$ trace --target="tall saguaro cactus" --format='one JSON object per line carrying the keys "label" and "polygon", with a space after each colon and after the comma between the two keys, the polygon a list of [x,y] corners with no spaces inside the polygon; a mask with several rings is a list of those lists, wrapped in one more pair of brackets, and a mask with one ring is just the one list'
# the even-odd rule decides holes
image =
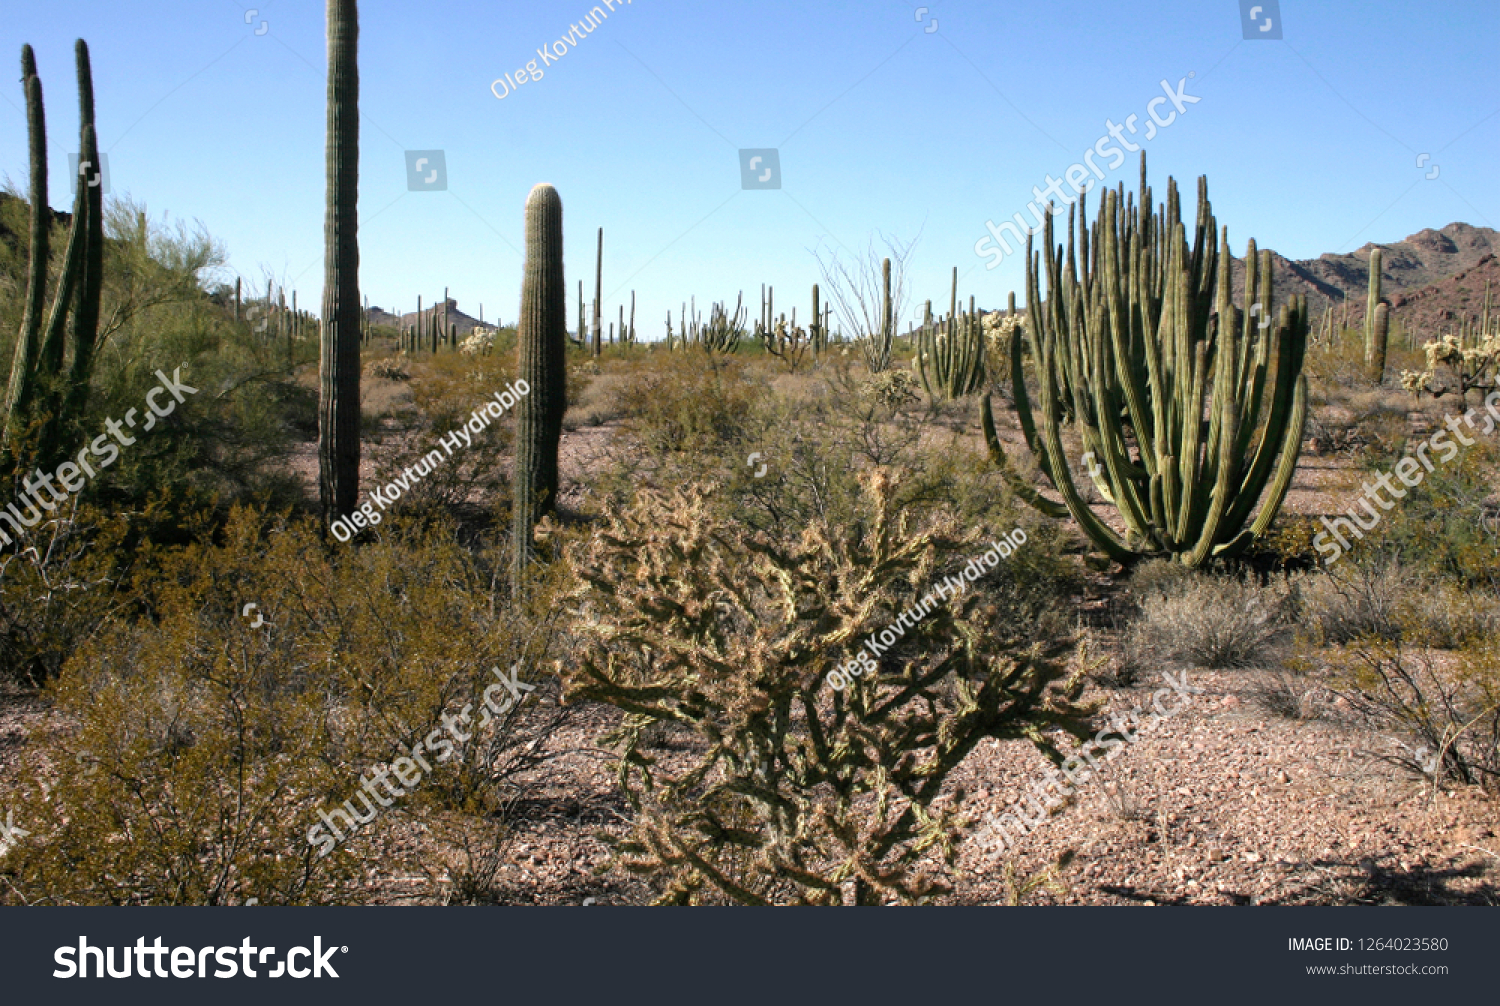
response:
{"label": "tall saguaro cactus", "polygon": [[[1086,534],[1112,558],[1124,563],[1145,555],[1174,555],[1187,566],[1200,566],[1212,556],[1234,557],[1268,528],[1292,483],[1307,415],[1307,381],[1302,369],[1309,326],[1305,297],[1298,297],[1272,320],[1271,253],[1250,242],[1245,261],[1246,310],[1233,306],[1227,228],[1220,233],[1209,204],[1206,178],[1199,178],[1194,246],[1187,245],[1176,184],[1169,179],[1167,203],[1154,214],[1142,156],[1140,203],[1131,205],[1121,188],[1107,192],[1090,235],[1080,196],[1081,254],[1074,253],[1074,213],[1070,209],[1068,247],[1054,246],[1051,212],[1044,218],[1044,251],[1034,257],[1028,237],[1026,327],[1036,367],[1042,430],[1038,432],[1024,378],[1020,328],[1013,330],[1009,347],[1014,398],[1024,438],[1064,502],[1050,501],[1010,472],[994,429],[988,394],[982,397],[982,424],[992,457],[1003,466],[1023,497],[1051,517],[1072,516]],[[1072,479],[1075,464],[1086,470],[1104,499],[1115,506],[1126,529],[1123,537],[1085,504]],[[1068,457],[1061,436],[1065,416],[1075,425],[1082,457]],[[1040,296],[1045,273],[1048,297]]]}
{"label": "tall saguaro cactus", "polygon": [[538,519],[553,508],[558,486],[558,456],[563,417],[565,412],[566,296],[563,262],[562,202],[554,187],[544,183],[533,187],[525,207],[526,252],[518,333],[520,374],[529,387],[518,405],[514,512],[515,576],[519,579],[534,553],[533,530]]}
{"label": "tall saguaro cactus", "polygon": [[603,230],[601,226],[598,230],[598,247],[596,261],[596,286],[593,304],[593,356],[597,358],[602,354],[602,260]]}
{"label": "tall saguaro cactus", "polygon": [[358,23],[357,0],[327,0],[327,59],[325,254],[320,370],[319,452],[320,468],[320,497],[325,524],[353,510],[357,502],[360,453],[360,319],[358,223],[357,209],[359,136]]}
{"label": "tall saguaro cactus", "polygon": [[880,331],[872,334],[862,343],[868,367],[872,374],[882,372],[889,367],[893,348],[896,323],[894,317],[891,286],[891,260],[887,257],[882,260],[882,301]]}
{"label": "tall saguaro cactus", "polygon": [[[15,459],[23,450],[19,442],[35,418],[44,418],[35,450],[48,458],[58,450],[64,414],[77,412],[86,402],[93,361],[103,281],[103,215],[90,62],[87,44],[79,38],[75,44],[80,113],[80,161],[71,226],[51,309],[44,311],[50,249],[50,210],[48,206],[45,121],[42,90],[31,46],[22,46],[23,86],[26,94],[30,164],[30,245],[22,322],[15,347],[1,432],[7,456]],[[68,342],[72,345],[72,372],[62,374]]]}
{"label": "tall saguaro cactus", "polygon": [[1388,336],[1388,317],[1380,312],[1383,255],[1379,248],[1374,248],[1370,253],[1367,304],[1364,320],[1365,360],[1371,380],[1377,383],[1384,377]]}

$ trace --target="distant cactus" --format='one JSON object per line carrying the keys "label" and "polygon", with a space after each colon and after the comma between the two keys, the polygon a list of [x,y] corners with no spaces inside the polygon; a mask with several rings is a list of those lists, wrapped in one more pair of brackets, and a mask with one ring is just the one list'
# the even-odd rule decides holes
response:
{"label": "distant cactus", "polygon": [[360,320],[358,219],[359,114],[358,39],[358,0],[326,0],[328,58],[326,116],[325,270],[323,287],[319,427],[320,497],[325,526],[357,506],[360,451]]}
{"label": "distant cactus", "polygon": [[716,303],[711,306],[710,319],[706,326],[694,325],[696,340],[708,351],[714,353],[736,353],[740,341],[746,337],[746,310],[742,305],[742,293],[737,299],[736,311],[731,315],[724,304]]}
{"label": "distant cactus", "polygon": [[895,321],[893,314],[891,283],[891,260],[885,257],[882,262],[882,306],[880,331],[869,335],[861,343],[869,369],[872,374],[882,372],[889,367],[894,343]]}
{"label": "distant cactus", "polygon": [[1377,247],[1371,251],[1369,262],[1369,277],[1366,312],[1364,320],[1365,360],[1372,380],[1378,383],[1383,378],[1386,357],[1388,330],[1387,324],[1377,325],[1377,309],[1381,305],[1382,251]]}
{"label": "distant cactus", "polygon": [[539,184],[530,192],[525,209],[526,258],[524,265],[521,311],[518,332],[520,376],[529,387],[517,407],[514,526],[515,574],[518,580],[534,555],[533,529],[538,519],[553,508],[558,487],[558,452],[565,409],[566,322],[567,302],[563,263],[563,207],[557,191],[550,184]]}
{"label": "distant cactus", "polygon": [[601,226],[598,230],[598,244],[596,256],[596,286],[593,307],[593,340],[592,351],[595,358],[599,357],[602,352],[602,261],[603,229]]}
{"label": "distant cactus", "polygon": [[916,334],[916,351],[913,364],[929,397],[935,400],[952,400],[972,394],[983,386],[985,378],[985,336],[971,297],[969,313],[965,314],[958,310],[956,298],[957,270],[955,266],[949,316],[941,326],[933,325],[929,301],[922,328]]}
{"label": "distant cactus", "polygon": [[1378,303],[1375,309],[1372,325],[1373,358],[1370,367],[1370,377],[1373,382],[1380,383],[1383,379],[1386,363],[1389,323],[1389,305],[1385,303]]}

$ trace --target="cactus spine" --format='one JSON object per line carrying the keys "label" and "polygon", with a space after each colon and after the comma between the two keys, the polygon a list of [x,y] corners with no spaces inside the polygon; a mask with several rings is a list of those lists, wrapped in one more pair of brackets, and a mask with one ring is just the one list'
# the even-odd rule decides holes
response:
{"label": "cactus spine", "polygon": [[326,152],[325,260],[321,342],[319,434],[320,496],[325,526],[335,518],[353,511],[357,503],[360,450],[360,370],[357,206],[359,137],[358,20],[357,0],[326,0],[328,50]]}
{"label": "cactus spine", "polygon": [[563,265],[562,203],[553,186],[539,183],[530,193],[525,208],[526,259],[524,267],[521,313],[518,329],[520,375],[529,388],[518,404],[514,518],[515,574],[518,580],[534,555],[533,529],[538,519],[553,508],[558,486],[558,452],[565,406],[566,294]]}
{"label": "cactus spine", "polygon": [[1381,249],[1376,248],[1371,251],[1369,262],[1369,277],[1366,312],[1364,322],[1365,350],[1365,361],[1368,366],[1370,379],[1378,384],[1383,379],[1387,352],[1388,328],[1388,313],[1379,309],[1386,306],[1381,303],[1382,257]]}
{"label": "cactus spine", "polygon": [[[1283,306],[1273,324],[1232,304],[1227,229],[1219,231],[1209,203],[1206,178],[1199,177],[1195,247],[1188,251],[1175,181],[1169,180],[1167,204],[1153,216],[1142,156],[1140,203],[1132,207],[1122,189],[1107,192],[1090,236],[1080,197],[1077,216],[1084,221],[1080,254],[1074,254],[1074,214],[1070,211],[1068,247],[1054,246],[1051,212],[1044,220],[1045,254],[1034,258],[1027,243],[1027,333],[1036,367],[1042,425],[1039,437],[1024,380],[1020,329],[1013,330],[1010,347],[1013,394],[1024,438],[1063,502],[1049,501],[1011,473],[996,435],[987,394],[982,399],[982,423],[991,455],[1026,499],[1051,517],[1069,515],[1112,558],[1126,563],[1144,555],[1173,555],[1192,568],[1214,556],[1233,557],[1267,529],[1282,503],[1296,466],[1307,414],[1307,381],[1301,371],[1309,327],[1305,297]],[[1083,461],[1102,496],[1116,507],[1127,529],[1123,537],[1095,515],[1076,490],[1061,437],[1066,404],[1086,455]],[[1271,253],[1257,253],[1252,239],[1245,261],[1246,306],[1272,304]],[[1045,271],[1048,295],[1043,301],[1039,268]]]}

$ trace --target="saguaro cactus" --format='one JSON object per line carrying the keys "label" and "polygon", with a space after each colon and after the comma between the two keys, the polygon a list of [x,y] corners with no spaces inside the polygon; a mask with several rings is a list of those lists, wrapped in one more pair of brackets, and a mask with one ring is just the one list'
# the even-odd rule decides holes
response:
{"label": "saguaro cactus", "polygon": [[597,358],[602,354],[602,257],[603,231],[601,226],[598,230],[598,246],[596,260],[596,286],[593,304],[593,356]]}
{"label": "saguaro cactus", "polygon": [[895,321],[893,314],[891,283],[891,260],[885,257],[882,262],[882,312],[879,332],[871,334],[862,344],[867,364],[871,373],[880,373],[889,368],[895,333]]}
{"label": "saguaro cactus", "polygon": [[526,254],[518,335],[521,377],[529,387],[518,405],[514,511],[515,575],[519,578],[534,554],[533,529],[538,519],[553,508],[558,486],[558,453],[565,406],[566,296],[563,263],[562,203],[556,189],[545,183],[533,187],[525,207]]}
{"label": "saguaro cactus", "polygon": [[[40,81],[31,46],[22,46],[23,86],[26,94],[30,164],[30,244],[24,306],[6,397],[3,436],[8,457],[20,453],[18,441],[39,411],[45,415],[36,450],[45,457],[56,453],[64,410],[76,412],[86,401],[93,360],[103,276],[102,190],[97,183],[100,159],[97,147],[90,62],[87,45],[80,38],[75,45],[80,111],[80,170],[68,239],[52,305],[43,325],[50,247],[50,212],[47,195],[45,115]],[[65,339],[73,344],[72,372],[64,379]]]}
{"label": "saguaro cactus", "polygon": [[325,526],[337,517],[350,513],[357,504],[360,451],[360,319],[358,223],[357,205],[359,140],[358,21],[357,0],[326,0],[328,58],[326,124],[325,262],[321,336],[319,433],[320,497]]}
{"label": "saguaro cactus", "polygon": [[[1250,243],[1245,262],[1246,311],[1232,305],[1227,229],[1219,232],[1209,204],[1206,178],[1199,177],[1195,244],[1188,251],[1175,181],[1169,181],[1167,204],[1154,215],[1142,156],[1140,204],[1132,207],[1121,188],[1108,192],[1092,230],[1082,233],[1081,254],[1074,255],[1074,215],[1070,209],[1068,248],[1054,245],[1051,212],[1044,220],[1045,252],[1034,257],[1027,239],[1027,333],[1035,362],[1043,428],[1039,436],[1024,379],[1020,328],[1012,333],[1010,348],[1013,391],[1023,437],[1064,502],[1058,505],[1010,473],[1021,495],[1051,517],[1070,515],[1109,556],[1124,563],[1144,555],[1174,555],[1187,566],[1200,566],[1212,556],[1235,556],[1268,528],[1283,500],[1295,471],[1307,413],[1307,380],[1301,372],[1309,326],[1305,298],[1298,297],[1271,322],[1271,254]],[[1086,469],[1103,497],[1116,506],[1127,531],[1123,536],[1094,514],[1078,493],[1071,472],[1075,463]],[[982,399],[982,423],[992,458],[1008,470],[985,395]],[[1084,454],[1069,458],[1060,437],[1067,403]],[[1041,270],[1047,277],[1048,298],[1041,298]]]}
{"label": "saguaro cactus", "polygon": [[1370,253],[1367,304],[1364,321],[1365,351],[1365,362],[1369,369],[1370,379],[1377,383],[1382,380],[1385,366],[1388,332],[1388,317],[1380,312],[1383,255],[1381,249],[1375,248]]}

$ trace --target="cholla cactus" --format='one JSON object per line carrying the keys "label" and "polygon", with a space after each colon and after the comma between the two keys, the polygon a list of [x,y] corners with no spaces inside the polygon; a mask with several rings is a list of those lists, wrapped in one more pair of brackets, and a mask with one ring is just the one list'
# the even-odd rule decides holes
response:
{"label": "cholla cactus", "polygon": [[1403,369],[1400,374],[1400,382],[1403,389],[1420,400],[1422,393],[1434,393],[1430,385],[1434,375],[1433,371],[1414,371]]}
{"label": "cholla cactus", "polygon": [[488,356],[493,349],[497,332],[496,329],[480,326],[476,326],[472,331],[459,345],[459,350],[462,354],[471,356],[480,355]]}
{"label": "cholla cactus", "polygon": [[[1442,334],[1439,339],[1426,342],[1423,347],[1427,360],[1427,378],[1421,390],[1437,396],[1456,390],[1465,400],[1469,389],[1494,385],[1500,375],[1500,325],[1490,315],[1490,292],[1487,286],[1484,312],[1480,319],[1467,318],[1461,321],[1458,331]],[[1425,386],[1437,372],[1439,365],[1447,366],[1456,382],[1455,386],[1436,388]]]}
{"label": "cholla cactus", "polygon": [[779,358],[788,368],[789,372],[796,372],[810,344],[807,331],[795,323],[795,316],[790,326],[784,315],[771,326],[769,331],[757,320],[755,327],[755,335],[767,354]]}
{"label": "cholla cactus", "polygon": [[[631,834],[613,842],[622,866],[656,882],[662,904],[693,904],[715,896],[745,904],[918,903],[944,893],[969,821],[944,792],[950,774],[984,737],[1028,738],[1056,763],[1058,730],[1085,737],[1081,667],[1068,674],[1055,660],[1056,647],[1009,654],[990,627],[999,612],[980,590],[965,590],[916,618],[910,609],[937,579],[986,547],[978,532],[945,514],[920,516],[895,504],[895,481],[879,468],[865,477],[858,521],[839,529],[822,519],[777,541],[724,514],[713,486],[642,492],[628,508],[605,502],[604,528],[567,548],[580,630],[564,676],[567,699],[606,702],[626,712],[622,726],[604,741],[618,751],[619,781],[634,811]],[[688,729],[703,741],[682,758],[659,759],[642,750],[647,728],[660,722]],[[871,632],[896,626],[910,626],[876,661],[860,646]],[[829,679],[859,653],[874,667],[835,691]]]}
{"label": "cholla cactus", "polygon": [[886,370],[873,375],[862,385],[862,391],[881,405],[893,410],[898,410],[916,404],[920,399],[917,380],[912,373],[902,370]]}

